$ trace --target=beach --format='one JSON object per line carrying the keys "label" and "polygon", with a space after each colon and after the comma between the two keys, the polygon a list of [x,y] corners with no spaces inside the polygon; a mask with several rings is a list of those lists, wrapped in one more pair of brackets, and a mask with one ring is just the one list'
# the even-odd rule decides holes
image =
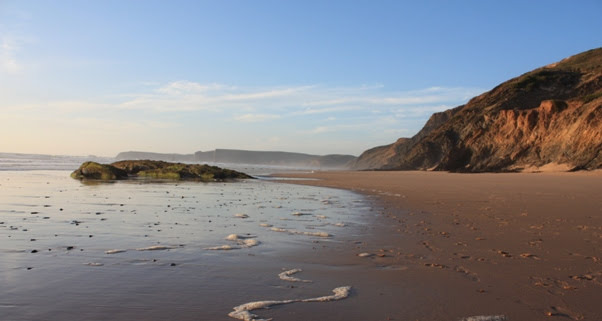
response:
{"label": "beach", "polygon": [[406,172],[374,171],[355,172],[333,171],[287,174],[304,180],[285,182],[351,190],[367,195],[375,202],[374,224],[366,239],[354,249],[357,254],[367,253],[364,259],[372,264],[370,272],[351,276],[367,307],[372,307],[373,320],[457,320],[471,316],[489,316],[481,320],[493,320],[497,317],[511,320],[602,320],[602,308],[599,303],[602,296],[602,172],[550,173],[461,174],[415,171]]}
{"label": "beach", "polygon": [[[353,285],[352,280],[335,276],[349,267],[312,262],[312,257],[321,257],[321,248],[340,249],[366,233],[365,224],[370,217],[370,203],[361,195],[343,190],[279,184],[259,179],[209,183],[169,180],[146,180],[98,182],[83,182],[70,178],[68,171],[56,170],[0,171],[0,319],[4,320],[234,320],[244,317],[234,314],[235,308],[250,302],[296,300],[270,310],[262,309],[251,311],[260,318],[273,316],[275,320],[306,320],[295,311],[308,311],[313,315],[324,318],[341,308],[336,304],[348,300],[358,303],[353,288],[333,297],[333,290]],[[331,305],[322,309],[319,305]]]}
{"label": "beach", "polygon": [[245,319],[246,303],[258,308],[247,311],[260,320],[512,320],[600,320],[602,310],[597,304],[602,293],[601,234],[602,182],[600,173],[484,174],[469,175],[434,172],[297,172],[276,174],[270,179],[247,180],[224,183],[206,183],[179,181],[132,181],[89,184],[70,179],[67,171],[0,171],[0,236],[3,240],[0,247],[0,314],[3,320],[224,320]]}

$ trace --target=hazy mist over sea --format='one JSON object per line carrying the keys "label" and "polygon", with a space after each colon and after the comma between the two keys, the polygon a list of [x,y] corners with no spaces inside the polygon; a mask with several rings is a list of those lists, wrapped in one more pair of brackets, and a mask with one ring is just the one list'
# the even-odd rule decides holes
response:
{"label": "hazy mist over sea", "polygon": [[0,170],[76,170],[84,161],[93,161],[103,163],[115,162],[115,158],[92,156],[94,155],[86,156],[47,155],[37,154],[2,153],[0,153]]}

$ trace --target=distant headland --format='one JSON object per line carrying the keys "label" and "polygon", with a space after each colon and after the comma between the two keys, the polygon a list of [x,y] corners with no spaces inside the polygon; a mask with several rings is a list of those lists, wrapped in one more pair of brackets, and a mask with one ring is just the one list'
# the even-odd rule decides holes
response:
{"label": "distant headland", "polygon": [[140,160],[145,159],[166,161],[173,162],[188,162],[238,164],[282,166],[287,167],[321,169],[346,169],[357,158],[352,155],[340,155],[336,154],[326,155],[315,155],[299,153],[276,151],[258,151],[227,149],[216,149],[212,151],[198,151],[193,154],[176,154],[135,151],[121,152],[116,157],[117,160]]}

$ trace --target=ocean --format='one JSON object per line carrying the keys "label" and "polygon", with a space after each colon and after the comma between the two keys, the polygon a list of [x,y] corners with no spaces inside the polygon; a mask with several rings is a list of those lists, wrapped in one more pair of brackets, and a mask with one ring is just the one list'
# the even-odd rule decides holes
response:
{"label": "ocean", "polygon": [[[339,301],[354,301],[352,280],[345,282],[336,277],[340,267],[322,263],[320,249],[347,249],[366,234],[372,205],[363,196],[349,191],[287,184],[271,180],[263,175],[269,174],[270,168],[254,168],[237,166],[237,170],[246,170],[262,179],[208,183],[177,181],[123,181],[107,183],[84,183],[70,178],[69,173],[86,160],[112,162],[108,158],[12,154],[0,153],[0,301],[0,320],[226,320],[271,317],[275,320],[297,320],[295,312],[330,304],[335,310]],[[265,310],[274,304],[282,308]]]}

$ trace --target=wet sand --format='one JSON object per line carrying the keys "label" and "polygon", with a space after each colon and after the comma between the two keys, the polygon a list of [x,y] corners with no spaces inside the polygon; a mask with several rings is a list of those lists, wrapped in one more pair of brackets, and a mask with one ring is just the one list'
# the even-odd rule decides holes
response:
{"label": "wet sand", "polygon": [[[2,320],[233,320],[246,305],[268,307],[250,311],[262,319],[297,321],[305,320],[499,320],[602,319],[598,302],[601,295],[602,176],[597,173],[509,175],[463,175],[417,172],[338,172],[285,174],[314,180],[251,181],[229,184],[159,183],[126,183],[83,185],[69,178],[67,172],[0,172],[0,315]],[[338,188],[355,191],[288,185],[287,182]]]}
{"label": "wet sand", "polygon": [[282,174],[278,175],[314,180],[283,181],[289,183],[346,189],[365,194],[374,199],[373,224],[366,226],[366,233],[354,241],[353,237],[338,246],[327,245],[298,257],[300,267],[322,264],[337,272],[333,280],[323,273],[302,273],[304,278],[320,281],[330,286],[337,285],[337,280],[353,280],[354,291],[350,299],[327,305],[315,306],[309,311],[291,308],[265,312],[262,317],[277,316],[280,320],[299,319],[313,319],[322,314],[332,319],[369,320],[459,320],[472,316],[502,316],[508,320],[602,320],[602,171],[577,173],[487,174],[457,174],[433,172],[326,172]]}
{"label": "wet sand", "polygon": [[[337,267],[318,264],[308,264],[299,253],[312,253],[323,246],[334,248],[347,243],[348,237],[361,237],[370,205],[361,195],[341,190],[304,186],[282,185],[259,179],[225,183],[207,183],[164,181],[129,181],[99,184],[83,184],[69,177],[69,171],[0,171],[0,290],[0,320],[11,320],[231,320],[241,314],[229,316],[236,308],[255,301],[290,301],[268,311],[310,310],[321,305],[331,305],[330,311],[337,310],[336,304],[345,300],[358,300],[346,287],[349,280],[333,278]],[[294,282],[281,278],[278,274],[300,268],[294,277],[313,282]],[[250,311],[261,318],[267,310]],[[277,317],[276,320],[303,320]]]}

